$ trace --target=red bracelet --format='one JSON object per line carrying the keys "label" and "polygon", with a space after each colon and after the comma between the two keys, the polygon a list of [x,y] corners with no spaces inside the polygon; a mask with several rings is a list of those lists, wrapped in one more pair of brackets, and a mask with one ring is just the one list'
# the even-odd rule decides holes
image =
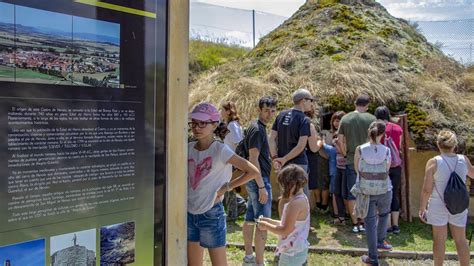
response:
{"label": "red bracelet", "polygon": [[273,161],[275,159],[279,157],[276,155],[274,155],[271,157]]}

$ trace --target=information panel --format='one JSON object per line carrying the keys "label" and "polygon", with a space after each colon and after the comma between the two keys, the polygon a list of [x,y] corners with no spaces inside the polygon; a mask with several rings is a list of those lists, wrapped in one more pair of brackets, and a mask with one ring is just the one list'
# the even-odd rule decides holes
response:
{"label": "information panel", "polygon": [[14,1],[0,0],[0,127],[0,265],[146,265],[161,264],[163,256],[164,174],[164,150],[166,78],[166,0],[116,0],[102,1],[82,0]]}

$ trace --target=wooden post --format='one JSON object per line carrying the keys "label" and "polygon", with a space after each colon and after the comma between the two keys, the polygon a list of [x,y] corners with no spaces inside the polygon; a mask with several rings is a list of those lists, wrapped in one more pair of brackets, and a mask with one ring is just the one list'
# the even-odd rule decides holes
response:
{"label": "wooden post", "polygon": [[410,180],[409,165],[409,142],[410,138],[408,126],[407,115],[401,115],[396,117],[400,118],[399,119],[398,123],[402,128],[403,130],[401,151],[403,160],[402,169],[401,182],[400,193],[401,209],[402,207],[401,217],[406,221],[412,221],[410,209],[410,183],[409,178]]}
{"label": "wooden post", "polygon": [[187,132],[188,92],[188,65],[189,35],[189,0],[170,0],[168,3],[168,14],[169,18],[168,25],[168,53],[167,102],[166,126],[167,136],[166,150],[167,156],[167,166],[166,202],[167,206],[166,211],[166,252],[165,257],[166,261],[166,265],[187,265],[187,169],[186,165],[187,159]]}

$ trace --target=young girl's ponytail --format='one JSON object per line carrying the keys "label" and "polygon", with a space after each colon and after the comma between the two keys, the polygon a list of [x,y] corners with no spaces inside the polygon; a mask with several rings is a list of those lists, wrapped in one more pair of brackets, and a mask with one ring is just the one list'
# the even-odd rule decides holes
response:
{"label": "young girl's ponytail", "polygon": [[368,134],[370,138],[373,142],[377,142],[377,137],[382,135],[385,134],[385,127],[386,129],[385,122],[382,120],[376,120],[370,124],[368,131]]}

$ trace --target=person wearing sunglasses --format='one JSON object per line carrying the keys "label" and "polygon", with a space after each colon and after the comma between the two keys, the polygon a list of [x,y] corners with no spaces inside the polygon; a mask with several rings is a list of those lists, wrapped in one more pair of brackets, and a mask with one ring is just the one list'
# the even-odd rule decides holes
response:
{"label": "person wearing sunglasses", "polygon": [[[188,265],[202,265],[204,248],[207,248],[213,265],[227,265],[226,252],[226,220],[222,201],[224,193],[244,184],[251,180],[260,177],[260,172],[253,164],[237,155],[230,147],[219,141],[215,141],[214,133],[219,123],[220,115],[216,107],[208,103],[202,103],[195,106],[190,114],[189,126],[195,140],[188,144],[188,190],[187,239]],[[232,166],[241,170],[243,174],[231,181],[232,171]]]}
{"label": "person wearing sunglasses", "polygon": [[[310,119],[303,113],[312,110],[314,99],[310,92],[306,89],[300,88],[293,93],[293,99],[294,107],[290,109],[282,111],[277,117],[272,127],[269,140],[270,151],[272,158],[273,168],[278,171],[288,164],[296,164],[300,166],[306,171],[308,171],[308,159],[305,150],[308,141],[308,137],[311,135],[310,126]],[[279,210],[281,211],[286,201],[284,199],[279,201]],[[307,182],[304,189],[306,195],[309,197],[309,192]]]}

